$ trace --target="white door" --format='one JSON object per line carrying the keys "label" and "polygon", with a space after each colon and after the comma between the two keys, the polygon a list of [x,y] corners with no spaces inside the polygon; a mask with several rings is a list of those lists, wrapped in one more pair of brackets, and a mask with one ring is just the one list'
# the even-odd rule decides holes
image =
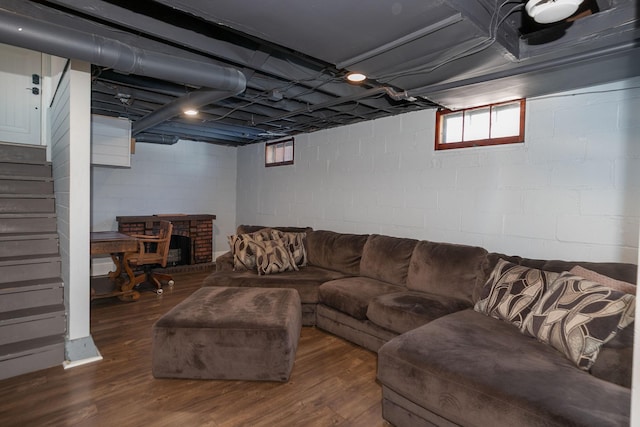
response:
{"label": "white door", "polygon": [[42,77],[42,64],[41,53],[6,45],[0,43],[0,95],[0,141],[7,142],[40,145]]}

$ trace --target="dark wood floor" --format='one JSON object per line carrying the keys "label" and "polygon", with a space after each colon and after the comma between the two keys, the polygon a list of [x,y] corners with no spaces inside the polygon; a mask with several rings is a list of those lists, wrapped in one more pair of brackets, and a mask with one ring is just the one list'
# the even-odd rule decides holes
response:
{"label": "dark wood floor", "polygon": [[91,311],[91,334],[105,360],[66,370],[57,367],[0,381],[0,426],[207,426],[367,426],[390,426],[381,417],[381,389],[375,380],[376,354],[315,328],[303,327],[291,379],[286,383],[235,381],[210,381],[154,379],[151,374],[151,325],[163,314],[198,288],[208,271],[174,274],[176,284],[173,289],[166,288],[164,295],[158,296],[151,292],[144,292],[138,302],[124,303],[112,299],[93,301]]}

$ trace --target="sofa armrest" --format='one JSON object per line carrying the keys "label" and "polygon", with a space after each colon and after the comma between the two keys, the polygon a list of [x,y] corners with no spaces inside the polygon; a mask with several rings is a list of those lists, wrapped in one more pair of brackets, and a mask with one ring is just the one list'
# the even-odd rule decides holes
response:
{"label": "sofa armrest", "polygon": [[233,254],[229,251],[217,257],[215,263],[216,271],[234,271]]}

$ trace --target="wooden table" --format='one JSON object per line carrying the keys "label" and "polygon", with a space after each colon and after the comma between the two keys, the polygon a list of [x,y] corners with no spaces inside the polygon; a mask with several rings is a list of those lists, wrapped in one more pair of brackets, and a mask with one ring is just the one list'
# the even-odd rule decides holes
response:
{"label": "wooden table", "polygon": [[[90,252],[91,256],[109,254],[116,266],[116,271],[109,272],[109,279],[116,283],[116,290],[105,294],[95,294],[93,289],[91,293],[91,299],[110,297],[116,296],[124,301],[134,301],[138,300],[140,296],[139,292],[133,290],[134,278],[135,276],[128,262],[130,256],[138,252],[138,240],[134,237],[122,233],[111,231],[103,232],[90,232]],[[128,281],[121,278],[123,270],[127,273]]]}

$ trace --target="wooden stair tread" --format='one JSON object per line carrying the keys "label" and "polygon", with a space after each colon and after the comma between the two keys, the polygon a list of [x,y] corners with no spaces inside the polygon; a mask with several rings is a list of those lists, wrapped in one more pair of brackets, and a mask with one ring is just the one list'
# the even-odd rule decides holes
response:
{"label": "wooden stair tread", "polygon": [[54,199],[55,195],[51,193],[0,193],[0,199]]}
{"label": "wooden stair tread", "polygon": [[53,178],[49,176],[24,175],[8,175],[0,174],[0,180],[17,181],[27,181],[48,182],[52,182]]}
{"label": "wooden stair tread", "polygon": [[59,262],[61,258],[59,254],[54,254],[30,255],[21,256],[5,257],[0,258],[0,266],[15,265],[19,265],[36,264],[50,262]]}
{"label": "wooden stair tread", "polygon": [[13,293],[33,291],[44,289],[56,288],[63,287],[63,280],[59,277],[51,277],[53,278],[37,279],[5,283],[0,283],[0,295]]}
{"label": "wooden stair tread", "polygon": [[39,240],[58,239],[58,234],[54,232],[26,232],[24,233],[0,233],[0,241]]}
{"label": "wooden stair tread", "polygon": [[18,310],[6,312],[0,312],[0,327],[12,324],[21,323],[54,317],[64,316],[65,312],[65,308],[63,304],[34,307]]}
{"label": "wooden stair tread", "polygon": [[43,212],[41,213],[4,213],[0,214],[0,219],[12,219],[33,218],[55,218],[56,214],[52,212]]}
{"label": "wooden stair tread", "polygon": [[40,338],[2,345],[0,345],[0,362],[7,360],[25,356],[31,354],[44,352],[64,344],[64,336],[50,336],[48,337]]}

